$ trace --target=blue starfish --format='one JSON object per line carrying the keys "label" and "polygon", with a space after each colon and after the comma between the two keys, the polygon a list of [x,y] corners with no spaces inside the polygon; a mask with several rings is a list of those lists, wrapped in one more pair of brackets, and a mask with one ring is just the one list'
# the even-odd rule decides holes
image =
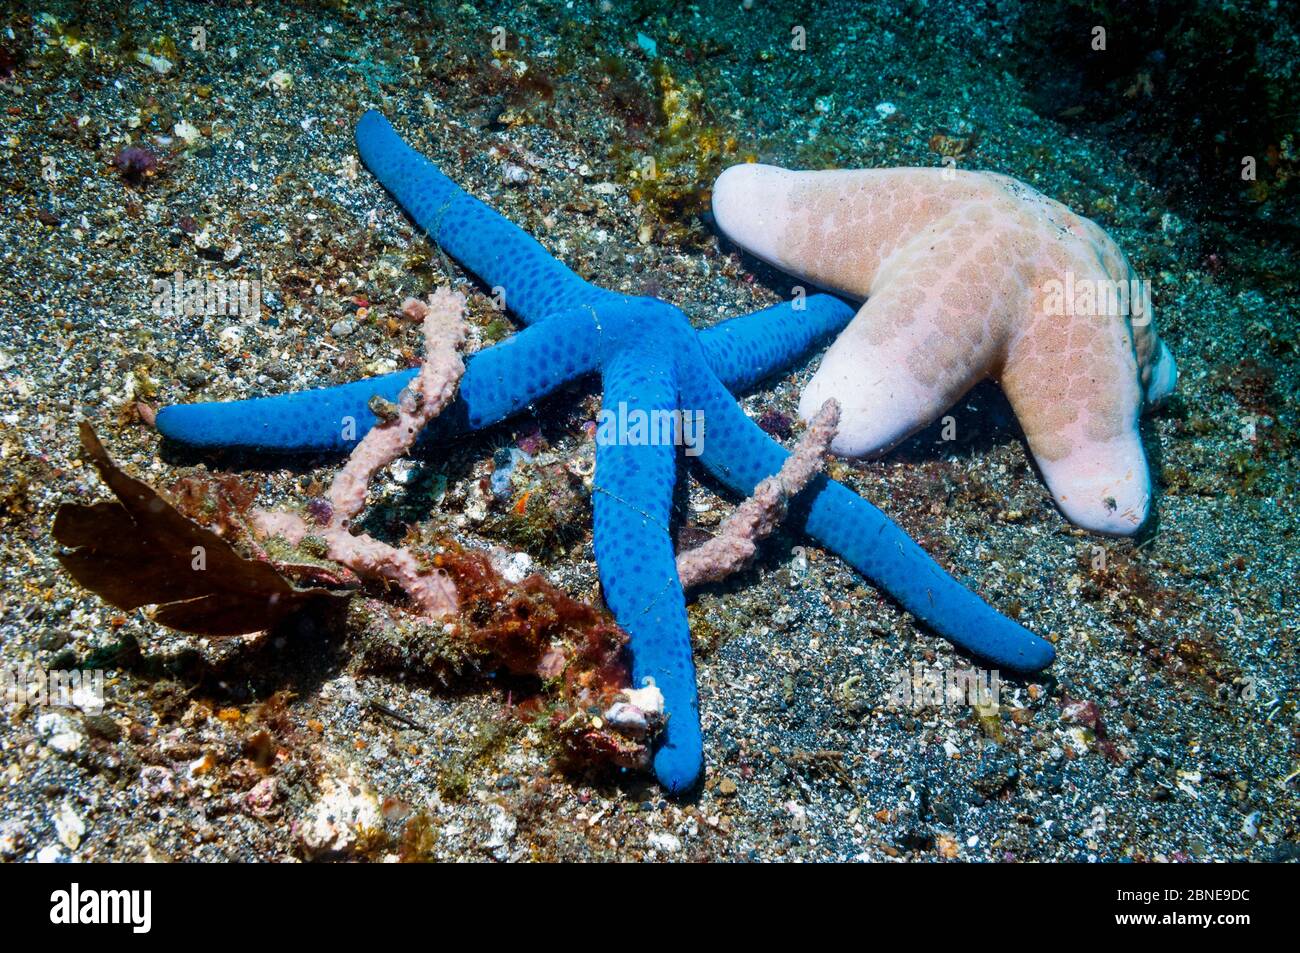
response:
{"label": "blue starfish", "polygon": [[[522,410],[564,383],[591,372],[601,373],[604,407],[668,413],[681,409],[703,413],[706,427],[700,459],[710,473],[738,494],[749,495],[760,481],[778,471],[789,454],[743,414],[731,394],[794,362],[815,343],[845,327],[853,310],[830,295],[810,295],[798,310],[790,301],[697,333],[679,308],[655,298],[626,296],[590,285],[550,255],[539,243],[458,186],[402,141],[384,118],[372,110],[362,117],[355,132],[359,151],[368,168],[429,236],[489,286],[505,288],[508,307],[528,326],[512,337],[469,358],[457,400],[430,429],[433,440],[485,427]],[[593,493],[594,549],[606,602],[629,636],[633,679],[638,686],[651,679],[663,693],[669,719],[653,761],[658,780],[673,793],[692,788],[702,769],[702,741],[689,629],[669,528],[677,459],[672,441],[597,440]],[[822,475],[803,491],[791,509],[790,521],[883,589],[926,625],[955,644],[1005,669],[1035,672],[1053,661],[1054,648],[962,587],[878,509],[842,485]],[[367,404],[375,394],[394,401],[414,370],[335,387],[263,399],[165,407],[157,416],[157,428],[168,438],[199,446],[239,446],[287,451],[343,450],[352,447],[376,419]]]}

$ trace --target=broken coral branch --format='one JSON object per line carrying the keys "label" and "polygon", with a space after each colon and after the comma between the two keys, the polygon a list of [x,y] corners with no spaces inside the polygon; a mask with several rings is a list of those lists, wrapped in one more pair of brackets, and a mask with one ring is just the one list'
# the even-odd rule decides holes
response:
{"label": "broken coral branch", "polygon": [[409,316],[423,320],[425,358],[419,372],[401,395],[392,415],[376,424],[357,445],[329,489],[330,515],[326,526],[311,529],[302,517],[284,512],[255,511],[251,514],[255,527],[264,534],[280,536],[296,545],[309,535],[320,537],[324,542],[327,556],[363,577],[388,580],[401,587],[426,619],[442,619],[456,612],[457,605],[456,587],[441,569],[426,569],[411,551],[384,543],[366,534],[352,535],[350,525],[364,507],[367,489],[375,474],[408,451],[422,431],[453,398],[465,366],[457,350],[465,339],[464,296],[443,287],[429,297],[428,305],[409,298],[402,307]]}
{"label": "broken coral branch", "polygon": [[677,569],[683,588],[720,580],[744,567],[754,556],[758,542],[770,534],[784,517],[789,499],[799,492],[822,470],[824,457],[838,426],[840,407],[832,398],[825,402],[778,473],[760,482],[753,492],[722,525],[717,536],[695,548],[677,555]]}

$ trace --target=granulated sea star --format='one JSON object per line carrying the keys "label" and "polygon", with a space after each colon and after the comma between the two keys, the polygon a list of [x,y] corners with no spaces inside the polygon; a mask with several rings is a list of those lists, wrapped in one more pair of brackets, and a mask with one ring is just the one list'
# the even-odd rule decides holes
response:
{"label": "granulated sea star", "polygon": [[1014,179],[989,173],[915,168],[795,172],[764,165],[737,165],[724,171],[715,184],[713,203],[717,224],[736,244],[781,269],[867,302],[827,353],[801,400],[800,413],[809,419],[829,397],[840,401],[843,419],[831,449],[846,456],[882,453],[934,420],[983,377],[998,379],[1012,404],[1040,469],[1063,514],[1083,528],[1119,536],[1135,533],[1148,518],[1152,489],[1139,429],[1140,412],[1169,395],[1177,378],[1173,357],[1156,335],[1147,296],[1124,255],[1100,227]]}
{"label": "granulated sea star", "polygon": [[[436,437],[484,427],[519,411],[564,383],[592,371],[601,373],[604,406],[669,413],[681,409],[703,412],[706,430],[700,459],[707,470],[736,493],[749,496],[761,481],[779,471],[788,454],[741,411],[727,389],[747,386],[796,360],[812,343],[843,328],[849,308],[824,294],[784,304],[696,333],[681,310],[656,298],[624,296],[590,285],[552,257],[535,240],[460,188],[400,139],[383,116],[369,111],[359,122],[355,136],[363,161],[422,228],[445,250],[491,287],[504,287],[509,307],[528,327],[506,341],[469,357],[458,397],[428,429]],[[598,440],[593,493],[595,555],[607,604],[631,638],[632,676],[638,686],[650,680],[662,691],[669,719],[653,762],[658,779],[673,793],[693,787],[702,769],[702,739],[687,617],[669,530],[679,434],[652,443]],[[848,561],[934,631],[1002,668],[1032,672],[1051,664],[1052,646],[1000,614],[945,573],[923,550],[875,507],[833,480],[818,475],[793,502],[790,522]],[[376,419],[367,406],[373,395],[395,401],[413,371],[315,391],[231,403],[172,406],[158,412],[157,427],[167,437],[193,444],[313,451],[350,448]]]}

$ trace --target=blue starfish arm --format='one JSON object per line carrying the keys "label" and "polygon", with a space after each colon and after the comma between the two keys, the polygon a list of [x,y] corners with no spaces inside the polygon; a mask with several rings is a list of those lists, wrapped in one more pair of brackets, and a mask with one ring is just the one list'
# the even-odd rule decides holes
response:
{"label": "blue starfish arm", "polygon": [[[199,447],[245,447],[284,452],[350,450],[378,420],[368,405],[374,396],[393,402],[417,372],[413,369],[336,386],[277,396],[236,401],[177,405],[162,408],[157,415],[156,428],[168,438]],[[486,427],[517,412],[567,382],[596,369],[598,336],[595,315],[585,306],[548,317],[546,325],[527,328],[500,343],[468,357],[456,400],[421,434],[421,440],[438,441]]]}
{"label": "blue starfish arm", "polygon": [[285,452],[350,449],[377,420],[367,404],[375,396],[394,402],[417,371],[407,370],[336,386],[274,396],[231,401],[172,405],[159,409],[154,425],[164,437],[196,447],[249,448]]}
{"label": "blue starfish arm", "polygon": [[874,506],[838,482],[821,475],[809,490],[812,499],[802,522],[805,531],[893,597],[928,628],[972,654],[1003,668],[1019,672],[1036,672],[1050,665],[1056,656],[1053,645],[997,611],[943,570],[920,546]]}
{"label": "blue starfish arm", "polygon": [[658,411],[672,415],[678,406],[670,353],[649,345],[619,350],[608,359],[603,370],[604,396],[602,416],[597,429],[596,465],[593,488],[593,546],[606,603],[630,638],[633,685],[640,688],[650,678],[663,694],[668,720],[653,760],[657,779],[671,792],[685,791],[695,783],[702,768],[702,740],[688,623],[669,530],[669,520],[676,473],[676,449],[671,439],[636,443],[636,414]]}
{"label": "blue starfish arm", "polygon": [[733,318],[697,333],[709,367],[727,388],[735,392],[745,390],[775,373],[788,368],[815,345],[843,330],[855,314],[854,309],[836,297],[825,294],[814,294],[802,300],[781,303],[744,316]]}
{"label": "blue starfish arm", "polygon": [[[1055,654],[1052,645],[1001,614],[947,574],[919,545],[869,502],[835,481],[821,475],[799,496],[802,506],[792,506],[791,519],[801,519],[804,531],[845,560],[935,632],[973,654],[1005,668],[1017,671],[1037,671],[1052,663]],[[694,360],[679,363],[683,405],[705,408],[706,428],[701,461],[710,472],[738,493],[749,495],[761,480],[777,472],[789,454],[744,414],[720,385]]]}
{"label": "blue starfish arm", "polygon": [[546,251],[534,238],[455,184],[430,161],[405,143],[383,116],[374,110],[364,113],[357,125],[354,136],[363,162],[406,211],[439,246],[489,286],[503,288],[506,305],[527,325],[564,310],[610,297],[611,293],[588,283]]}
{"label": "blue starfish arm", "polygon": [[[408,370],[336,386],[262,398],[168,406],[158,412],[156,426],[165,437],[197,447],[252,448],[286,453],[349,450],[377,421],[367,404],[375,396],[392,402],[416,373]],[[545,319],[547,329],[529,328],[468,358],[458,397],[421,435],[421,444],[447,440],[503,420],[564,383],[597,369],[595,321],[590,307],[581,306]],[[837,333],[854,315],[850,307],[831,295],[808,296],[801,312],[788,302],[732,319],[697,333],[711,369],[730,389],[741,390],[785,368],[827,337]],[[618,303],[611,297],[602,304],[605,311]]]}

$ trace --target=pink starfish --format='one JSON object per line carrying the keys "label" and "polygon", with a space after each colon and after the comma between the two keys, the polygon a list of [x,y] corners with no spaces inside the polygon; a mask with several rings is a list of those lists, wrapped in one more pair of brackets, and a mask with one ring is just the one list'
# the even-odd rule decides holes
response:
{"label": "pink starfish", "polygon": [[920,168],[795,172],[764,165],[738,165],[725,170],[714,186],[713,207],[718,226],[735,243],[776,267],[867,303],[828,351],[801,400],[800,413],[807,419],[830,397],[840,402],[843,417],[831,450],[850,457],[882,453],[933,421],[982,378],[993,378],[1005,389],[1048,486],[1065,516],[1086,529],[1116,535],[1134,534],[1149,516],[1152,488],[1139,430],[1139,413],[1171,393],[1176,379],[1175,360],[1154,332],[1147,284],[1138,280],[1124,255],[1100,227],[1013,178],[989,173]]}

